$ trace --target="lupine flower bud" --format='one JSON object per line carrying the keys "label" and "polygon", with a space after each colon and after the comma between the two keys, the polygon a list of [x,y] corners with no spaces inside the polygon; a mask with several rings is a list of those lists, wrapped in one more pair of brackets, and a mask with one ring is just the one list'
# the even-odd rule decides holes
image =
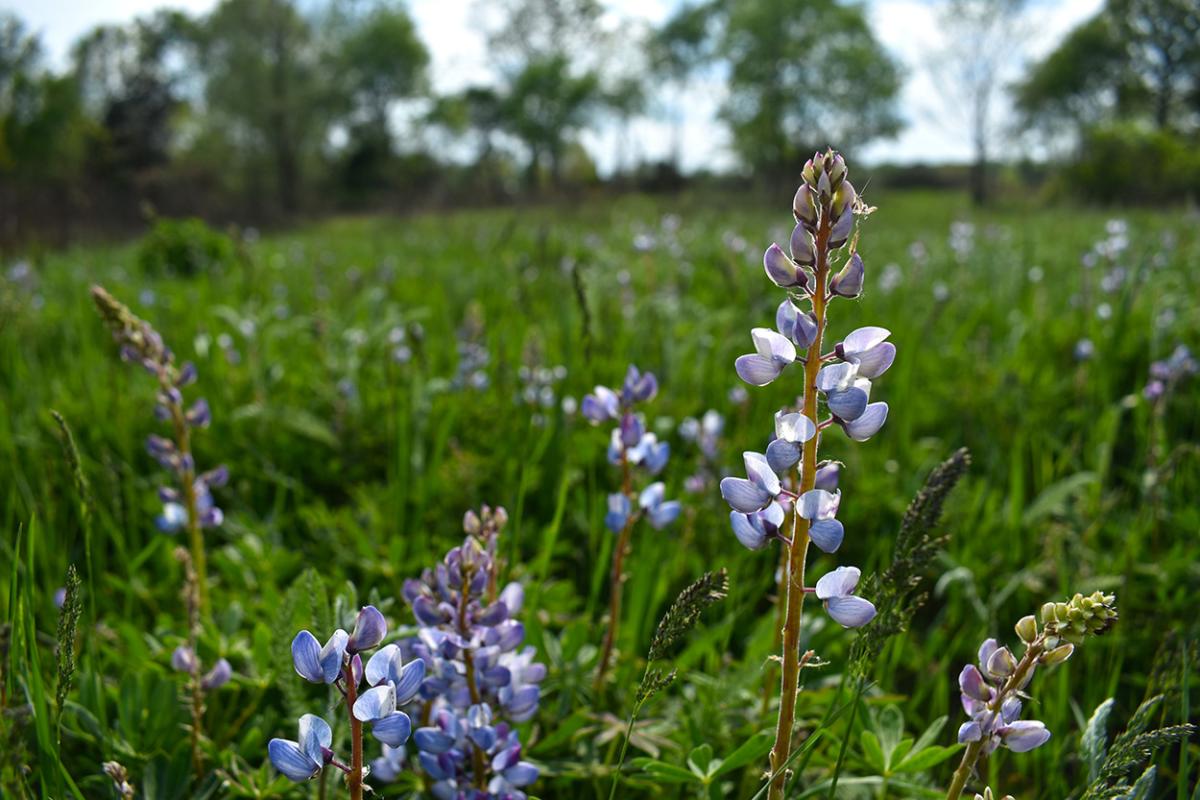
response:
{"label": "lupine flower bud", "polygon": [[181,645],[173,651],[171,661],[172,668],[177,671],[189,674],[193,674],[197,672],[199,668],[199,663],[194,651],[185,645]]}
{"label": "lupine flower bud", "polygon": [[1118,617],[1115,607],[1115,597],[1098,591],[1087,597],[1077,593],[1068,603],[1047,604],[1043,608],[1043,621],[1049,635],[1058,637],[1068,642],[1080,644],[1087,635],[1099,635],[1108,630]]}
{"label": "lupine flower bud", "polygon": [[[797,263],[806,266],[812,266],[816,261],[815,245],[812,235],[802,224],[797,224],[793,230],[789,242],[792,259]],[[807,275],[803,281],[807,283]]]}
{"label": "lupine flower bud", "polygon": [[477,535],[481,529],[481,523],[480,519],[474,510],[468,510],[464,515],[463,524],[463,528],[466,533],[473,535]]}
{"label": "lupine flower bud", "polygon": [[811,187],[806,182],[800,186],[795,195],[793,205],[794,216],[797,222],[803,225],[811,231],[815,229],[818,221],[817,208]]}
{"label": "lupine flower bud", "polygon": [[362,608],[357,617],[355,627],[347,643],[347,651],[352,654],[377,646],[387,634],[387,624],[381,612],[371,604]]}
{"label": "lupine flower bud", "polygon": [[1065,643],[1043,654],[1040,659],[1041,663],[1049,666],[1065,662],[1073,653],[1075,646],[1070,643]]}
{"label": "lupine flower bud", "polygon": [[770,280],[781,288],[802,287],[807,286],[808,276],[802,269],[798,268],[795,262],[785,254],[777,244],[772,244],[765,252],[763,261],[765,270]]}
{"label": "lupine flower bud", "polygon": [[1018,621],[1015,627],[1016,633],[1023,642],[1027,644],[1031,643],[1036,639],[1038,632],[1037,622],[1034,616],[1028,615]]}
{"label": "lupine flower bud", "polygon": [[1016,659],[1007,647],[1001,647],[994,651],[987,660],[986,669],[990,677],[997,680],[1006,678],[1013,674],[1017,665]]}
{"label": "lupine flower bud", "polygon": [[832,214],[834,219],[841,219],[844,214],[847,210],[853,210],[854,204],[857,198],[856,191],[853,186],[849,181],[844,181],[835,193],[831,204]]}
{"label": "lupine flower bud", "polygon": [[830,281],[830,291],[837,295],[849,298],[856,298],[862,293],[865,275],[863,262],[858,253],[854,253],[840,271]]}
{"label": "lupine flower bud", "polygon": [[800,349],[806,349],[810,347],[816,336],[817,328],[816,322],[811,312],[801,312],[790,299],[785,299],[778,308],[776,316],[776,326],[781,335],[789,339]]}
{"label": "lupine flower bud", "polygon": [[222,658],[215,663],[213,667],[201,680],[201,686],[206,690],[214,690],[228,683],[232,676],[232,667],[226,659]]}

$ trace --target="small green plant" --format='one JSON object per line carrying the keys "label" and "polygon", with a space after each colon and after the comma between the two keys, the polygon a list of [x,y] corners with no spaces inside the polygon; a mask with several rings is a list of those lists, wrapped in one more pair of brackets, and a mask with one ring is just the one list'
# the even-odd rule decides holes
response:
{"label": "small green plant", "polygon": [[192,276],[213,271],[232,262],[236,255],[236,249],[230,237],[214,229],[198,218],[158,219],[151,230],[142,240],[138,248],[137,258],[139,266],[145,275],[167,275]]}

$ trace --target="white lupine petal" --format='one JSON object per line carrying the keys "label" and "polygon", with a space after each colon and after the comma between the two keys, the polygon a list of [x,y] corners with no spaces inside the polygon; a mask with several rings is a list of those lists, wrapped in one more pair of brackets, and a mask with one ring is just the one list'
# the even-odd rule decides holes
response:
{"label": "white lupine petal", "polygon": [[816,384],[818,390],[825,392],[848,388],[857,376],[857,365],[850,362],[841,362],[823,366],[818,373]]}
{"label": "white lupine petal", "polygon": [[1051,737],[1051,733],[1042,722],[1030,720],[1031,721],[1017,721],[1001,729],[1000,734],[1006,747],[1015,752],[1028,752],[1045,743]]}
{"label": "white lupine petal", "polygon": [[314,762],[301,748],[297,742],[275,738],[268,743],[268,751],[269,759],[278,771],[290,780],[298,783],[311,779],[320,771],[322,762]]}
{"label": "white lupine petal", "polygon": [[809,418],[802,413],[789,413],[785,414],[777,412],[775,419],[775,428],[777,437],[793,443],[804,443],[810,440],[815,436],[817,431],[816,426]]}
{"label": "white lupine petal", "polygon": [[639,506],[643,509],[655,508],[662,503],[665,497],[665,484],[660,481],[649,485],[639,494]]}
{"label": "white lupine petal", "polygon": [[752,328],[751,334],[757,354],[785,363],[792,363],[796,357],[795,345],[790,340],[779,333],[768,328]]}
{"label": "white lupine petal", "polygon": [[876,346],[886,340],[890,335],[890,330],[876,326],[867,326],[856,329],[846,336],[842,343],[842,350],[847,357],[856,356]]}
{"label": "white lupine petal", "polygon": [[850,595],[858,584],[861,572],[857,567],[852,567],[841,566],[823,576],[816,584],[816,595],[819,599],[824,600],[836,597],[844,597]]}
{"label": "white lupine petal", "polygon": [[840,504],[841,492],[833,493],[819,489],[813,489],[801,495],[798,506],[800,516],[805,519],[812,520],[829,519],[835,516]]}
{"label": "white lupine petal", "polygon": [[392,658],[401,659],[399,646],[390,643],[373,654],[366,664],[364,674],[368,685],[375,686],[389,679],[393,670],[391,664]]}
{"label": "white lupine petal", "polygon": [[330,748],[332,741],[332,732],[330,727],[324,719],[316,715],[310,714],[303,714],[299,721],[299,744],[302,750],[314,761],[318,764],[323,764],[322,748]]}

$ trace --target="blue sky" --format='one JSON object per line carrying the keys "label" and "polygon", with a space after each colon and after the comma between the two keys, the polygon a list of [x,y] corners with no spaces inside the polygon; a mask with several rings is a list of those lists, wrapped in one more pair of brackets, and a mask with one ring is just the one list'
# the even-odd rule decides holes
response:
{"label": "blue sky", "polygon": [[[906,77],[900,104],[908,127],[896,138],[871,144],[861,156],[871,161],[965,161],[971,156],[964,130],[954,120],[925,67],[928,53],[941,42],[936,19],[937,3],[932,0],[867,0],[866,8],[877,37],[905,65]],[[638,120],[621,141],[615,125],[602,126],[586,135],[585,144],[603,168],[611,167],[619,151],[630,157],[655,158],[668,153],[677,130],[682,130],[682,150],[685,167],[727,167],[731,160],[727,137],[715,116],[724,91],[719,79],[698,82],[679,102],[686,111],[683,125],[678,128],[660,119]],[[479,0],[408,0],[422,36],[432,53],[435,89],[451,90],[490,78],[479,23]],[[17,12],[41,36],[53,61],[63,64],[72,41],[96,24],[126,21],[165,5],[200,14],[213,7],[214,0],[3,0],[0,7]],[[1047,53],[1071,27],[1098,11],[1103,0],[1039,0],[1030,4],[1021,36],[1014,36],[1014,74],[1018,73],[1020,61]],[[667,17],[680,0],[607,0],[608,24],[655,25]],[[1005,144],[999,144],[999,154],[1006,154]]]}

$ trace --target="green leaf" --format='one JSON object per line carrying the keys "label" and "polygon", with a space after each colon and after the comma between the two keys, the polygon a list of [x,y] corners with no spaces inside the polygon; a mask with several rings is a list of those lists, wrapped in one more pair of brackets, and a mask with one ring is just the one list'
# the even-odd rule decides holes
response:
{"label": "green leaf", "polygon": [[774,734],[770,731],[760,731],[749,738],[722,761],[720,766],[712,775],[716,777],[758,761],[768,754],[773,744]]}
{"label": "green leaf", "polygon": [[1029,506],[1023,516],[1023,523],[1027,526],[1051,516],[1061,516],[1065,514],[1071,501],[1089,487],[1098,481],[1098,476],[1092,472],[1080,472],[1063,479],[1047,487]]}
{"label": "green leaf", "polygon": [[688,757],[687,762],[689,767],[694,774],[703,780],[708,776],[708,768],[713,756],[713,751],[712,746],[706,743],[699,746],[692,750]]}
{"label": "green leaf", "polygon": [[909,738],[902,740],[890,754],[887,754],[887,764],[889,771],[892,769],[893,765],[902,762],[910,753],[914,743],[913,739]]}
{"label": "green leaf", "polygon": [[1094,782],[1098,777],[1105,758],[1107,746],[1107,722],[1115,703],[1114,698],[1109,698],[1097,706],[1090,718],[1082,735],[1080,748],[1082,757],[1088,767],[1089,783]]}
{"label": "green leaf", "polygon": [[877,730],[879,737],[879,746],[882,751],[884,771],[885,773],[892,762],[892,755],[902,739],[904,723],[903,716],[898,707],[894,705],[889,705],[882,709],[878,716]]}
{"label": "green leaf", "polygon": [[962,745],[956,744],[951,746],[931,746],[912,753],[906,758],[893,768],[893,772],[916,773],[925,771],[948,759],[962,749]]}
{"label": "green leaf", "polygon": [[886,770],[886,765],[884,755],[880,745],[879,738],[874,731],[868,730],[864,730],[860,736],[860,741],[866,762],[878,773],[882,775]]}
{"label": "green leaf", "polygon": [[948,719],[948,716],[943,715],[933,721],[917,740],[913,747],[911,755],[914,755],[937,741]]}

